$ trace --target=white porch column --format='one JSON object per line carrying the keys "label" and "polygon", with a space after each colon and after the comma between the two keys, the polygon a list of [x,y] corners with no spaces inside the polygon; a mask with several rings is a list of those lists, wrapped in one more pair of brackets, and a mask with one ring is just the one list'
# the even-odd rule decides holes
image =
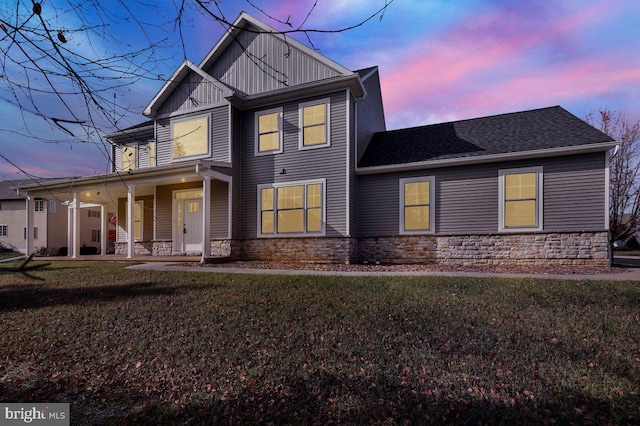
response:
{"label": "white porch column", "polygon": [[211,235],[211,180],[210,176],[203,176],[203,227],[202,250],[202,255],[201,262],[204,263],[206,258],[211,257],[211,247],[210,243]]}
{"label": "white porch column", "polygon": [[72,258],[78,258],[80,254],[80,203],[77,192],[73,192],[73,237]]}
{"label": "white porch column", "polygon": [[73,211],[70,204],[67,207],[67,257],[72,256],[73,246]]}
{"label": "white porch column", "polygon": [[34,213],[33,208],[30,197],[28,195],[25,200],[26,206],[26,219],[25,227],[26,225],[25,240],[25,253],[28,257],[33,251],[33,237],[32,237],[34,222]]}
{"label": "white porch column", "polygon": [[101,205],[100,215],[101,219],[100,239],[101,251],[100,255],[106,255],[107,248],[108,234],[107,236],[108,230],[108,221],[106,209],[104,205]]}
{"label": "white porch column", "polygon": [[133,258],[135,254],[135,239],[134,220],[135,198],[135,187],[130,185],[128,190],[127,207],[127,240],[128,244],[127,251],[127,258]]}

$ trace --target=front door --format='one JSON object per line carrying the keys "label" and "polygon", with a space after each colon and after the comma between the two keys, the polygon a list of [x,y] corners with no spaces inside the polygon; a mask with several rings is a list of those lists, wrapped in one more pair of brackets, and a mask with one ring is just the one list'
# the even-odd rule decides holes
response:
{"label": "front door", "polygon": [[202,248],[202,236],[203,232],[202,227],[202,198],[175,198],[175,212],[174,241],[174,252],[201,252]]}

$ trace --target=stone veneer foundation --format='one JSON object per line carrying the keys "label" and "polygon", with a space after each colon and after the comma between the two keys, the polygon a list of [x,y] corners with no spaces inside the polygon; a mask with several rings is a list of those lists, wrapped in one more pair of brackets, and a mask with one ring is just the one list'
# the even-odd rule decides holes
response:
{"label": "stone veneer foundation", "polygon": [[571,265],[609,266],[609,232],[577,232],[575,233],[543,233],[438,236],[403,236],[360,239],[359,244],[360,261],[388,263],[424,263],[433,262],[441,264],[464,265]]}
{"label": "stone veneer foundation", "polygon": [[[566,265],[609,266],[609,234],[604,232],[545,233],[470,235],[439,235],[378,237],[368,238],[272,238],[244,240],[211,240],[211,253],[213,257],[229,257],[235,260],[274,260],[337,263],[361,262],[391,264],[408,264],[431,263],[458,265]],[[156,240],[152,242],[136,243],[135,255],[173,256],[171,240]],[[127,254],[127,242],[116,242],[116,254]]]}

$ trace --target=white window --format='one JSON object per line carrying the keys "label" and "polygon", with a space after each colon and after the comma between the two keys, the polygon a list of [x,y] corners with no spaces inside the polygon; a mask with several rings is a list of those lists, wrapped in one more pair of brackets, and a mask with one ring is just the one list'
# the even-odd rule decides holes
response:
{"label": "white window", "polygon": [[283,184],[265,185],[258,186],[258,234],[264,236],[287,235],[291,236],[300,235],[325,235],[325,180],[318,180]]}
{"label": "white window", "polygon": [[137,157],[136,152],[136,146],[132,145],[122,147],[121,164],[121,170],[123,172],[136,170],[136,162],[137,164],[136,157]]}
{"label": "white window", "polygon": [[6,225],[0,225],[0,237],[8,237],[8,226]]}
{"label": "white window", "polygon": [[499,170],[499,230],[507,232],[512,231],[530,231],[543,229],[543,198],[543,176],[542,167],[523,168]]}
{"label": "white window", "polygon": [[144,208],[144,201],[136,201],[134,207],[134,239],[137,241],[141,241],[143,238],[143,229],[144,214],[143,216]]}
{"label": "white window", "polygon": [[[208,155],[210,143],[209,116],[202,116],[200,117],[180,120],[172,123],[172,159],[188,159],[202,157]],[[155,143],[153,148],[154,152],[154,164],[155,162]]]}
{"label": "white window", "polygon": [[435,179],[432,175],[431,177],[424,177],[400,179],[400,234],[418,234],[433,233],[435,228],[434,224],[435,210],[434,206],[435,192]]}
{"label": "white window", "polygon": [[299,127],[300,131],[299,138],[299,149],[305,149],[328,146],[330,145],[329,119],[330,103],[328,98],[322,100],[303,103],[299,105]]}
{"label": "white window", "polygon": [[95,230],[95,229],[91,231],[91,241],[94,242],[100,242],[100,230]]}
{"label": "white window", "polygon": [[255,113],[255,140],[256,138],[255,151],[256,155],[279,153],[283,152],[282,112],[282,108],[268,110]]}
{"label": "white window", "polygon": [[100,218],[100,211],[98,210],[88,210],[88,217],[91,218]]}
{"label": "white window", "polygon": [[49,212],[51,213],[55,213],[56,211],[56,201],[52,200],[50,200],[49,203]]}
{"label": "white window", "polygon": [[44,212],[45,210],[45,201],[43,200],[35,200],[35,209],[34,207],[35,212]]}

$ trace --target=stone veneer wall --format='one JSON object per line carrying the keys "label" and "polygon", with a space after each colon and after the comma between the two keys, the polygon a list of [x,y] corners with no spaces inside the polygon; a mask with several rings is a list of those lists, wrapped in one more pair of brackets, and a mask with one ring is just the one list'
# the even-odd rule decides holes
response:
{"label": "stone veneer wall", "polygon": [[336,263],[352,263],[356,258],[358,240],[351,238],[265,238],[261,239],[243,240],[242,245],[241,258],[245,260],[275,260]]}
{"label": "stone veneer wall", "polygon": [[440,236],[407,236],[364,238],[359,241],[359,261],[390,263],[425,263],[432,262],[455,265],[496,265],[500,264],[523,265],[574,265],[607,266],[609,262],[609,237],[607,232],[577,232],[573,233],[547,233]]}
{"label": "stone veneer wall", "polygon": [[[135,242],[134,253],[136,255],[152,255],[154,252],[154,243],[146,241],[140,242]],[[128,242],[115,242],[115,254],[120,255],[127,255]]]}

